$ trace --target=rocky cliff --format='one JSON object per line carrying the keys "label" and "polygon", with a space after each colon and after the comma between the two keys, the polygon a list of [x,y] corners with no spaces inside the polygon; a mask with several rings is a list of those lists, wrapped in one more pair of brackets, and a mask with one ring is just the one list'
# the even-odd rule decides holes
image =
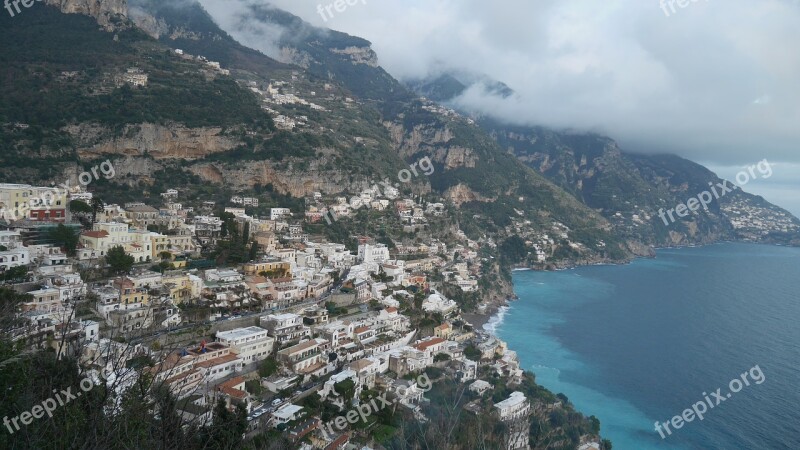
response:
{"label": "rocky cliff", "polygon": [[96,19],[99,24],[103,26],[106,30],[112,31],[119,28],[123,24],[124,20],[128,15],[128,7],[127,0],[46,0],[46,4],[58,7],[63,13],[72,14],[81,14],[90,16]]}
{"label": "rocky cliff", "polygon": [[148,155],[156,159],[173,159],[194,160],[203,158],[212,154],[229,151],[239,144],[238,140],[222,134],[222,127],[188,128],[178,124],[169,126],[144,123],[133,125],[126,125],[120,135],[115,136],[107,128],[94,124],[84,124],[69,126],[65,130],[74,137],[79,156],[83,158],[91,158],[109,154],[114,155],[141,156]]}

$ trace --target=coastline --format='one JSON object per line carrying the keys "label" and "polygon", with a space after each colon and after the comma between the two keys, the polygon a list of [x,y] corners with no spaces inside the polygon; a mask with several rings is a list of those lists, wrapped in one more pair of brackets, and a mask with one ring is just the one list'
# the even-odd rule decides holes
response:
{"label": "coastline", "polygon": [[[737,240],[718,240],[710,243],[680,245],[665,247],[651,247],[647,255],[637,255],[625,260],[617,261],[611,261],[606,259],[577,261],[553,263],[543,267],[537,267],[515,266],[511,267],[511,272],[532,271],[555,272],[589,266],[596,265],[624,266],[630,264],[639,259],[656,259],[658,250],[666,250],[690,248],[700,248],[728,243],[750,244],[774,246],[782,246],[771,242],[760,242]],[[484,303],[485,312],[462,313],[463,318],[468,322],[473,325],[475,332],[485,332],[499,339],[496,333],[496,325],[502,322],[504,316],[508,310],[511,302],[519,299],[513,291],[513,280],[511,286],[513,296],[499,297]]]}
{"label": "coastline", "polygon": [[[541,366],[542,373],[537,373],[537,382],[541,378],[541,385],[552,392],[562,392],[570,398],[576,400],[575,410],[585,415],[593,414],[601,419],[601,435],[628,448],[634,448],[629,445],[636,439],[653,437],[646,433],[639,435],[631,434],[643,432],[639,426],[643,422],[641,410],[634,406],[635,402],[624,396],[617,397],[592,384],[581,384],[564,378],[554,385],[552,378],[559,377],[556,367],[561,370],[574,369],[572,365],[560,365],[534,358],[529,358],[527,370],[539,372]],[[535,321],[537,326],[547,322],[551,318],[531,306],[539,301],[528,301],[515,307],[515,314],[506,316],[507,309],[495,305],[487,306],[480,322],[475,322],[476,326],[475,330],[502,339],[499,335],[501,324],[506,323],[504,335],[508,340],[508,350],[523,350],[519,357],[522,363],[525,348],[530,342],[524,332],[529,321]],[[660,258],[669,260],[678,254],[691,259],[697,259],[695,252],[703,248],[711,252],[719,251],[726,254],[730,251],[735,251],[743,255],[748,255],[752,252],[762,252],[771,253],[770,247],[777,249],[783,247],[772,243],[732,241],[721,241],[697,246],[669,247],[657,249],[667,254],[661,254]],[[552,297],[544,291],[536,293],[527,292],[521,285],[517,293],[525,298],[539,300],[544,295],[549,299],[558,303],[570,301],[570,297],[558,298]],[[544,348],[545,359],[551,356],[547,352],[553,349],[547,346],[541,347],[537,339],[537,349]],[[728,249],[715,250],[715,248],[727,244],[739,244]],[[706,439],[708,435],[702,434],[693,435],[692,439]],[[658,443],[648,447],[642,441],[643,448],[654,448]],[[573,269],[586,266],[578,263]],[[582,336],[572,336],[573,340],[583,338]],[[512,305],[509,298],[504,305]],[[649,258],[636,258],[646,262]],[[684,249],[687,253],[673,251]],[[520,277],[528,275],[514,273]],[[709,434],[717,433],[713,428]],[[629,263],[613,264],[623,266]],[[573,360],[561,358],[564,362]],[[561,357],[556,354],[555,360]],[[530,368],[532,362],[535,366]]]}
{"label": "coastline", "polygon": [[509,307],[507,300],[504,304],[494,305],[484,313],[470,313],[462,314],[463,318],[472,325],[475,332],[480,332],[487,333],[493,336],[497,337],[495,328],[502,320]]}

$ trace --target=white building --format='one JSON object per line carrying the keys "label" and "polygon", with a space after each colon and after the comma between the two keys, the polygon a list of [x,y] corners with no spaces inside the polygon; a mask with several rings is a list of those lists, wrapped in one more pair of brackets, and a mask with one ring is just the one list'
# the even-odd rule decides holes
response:
{"label": "white building", "polygon": [[291,404],[286,404],[273,413],[272,416],[276,427],[281,424],[285,424],[292,421],[296,420],[302,417],[303,408],[297,405]]}
{"label": "white building", "polygon": [[270,220],[274,221],[279,220],[291,215],[290,209],[286,208],[270,208]]}
{"label": "white building", "polygon": [[268,330],[268,334],[275,339],[276,343],[280,345],[292,341],[300,340],[311,336],[311,332],[309,328],[304,325],[302,317],[295,314],[288,313],[275,315],[273,314],[260,318],[261,325]]}
{"label": "white building", "polygon": [[506,432],[506,443],[505,447],[509,450],[524,449],[529,448],[529,423],[530,403],[522,392],[515,391],[506,399],[494,405],[499,419],[508,425],[508,429]]}
{"label": "white building", "polygon": [[440,294],[434,291],[423,303],[422,307],[425,312],[438,312],[446,315],[451,313],[458,308],[457,302],[446,298]]}
{"label": "white building", "polygon": [[21,246],[4,251],[0,251],[0,273],[15,267],[22,266],[30,264],[30,257],[28,249],[25,247]]}
{"label": "white building", "polygon": [[258,327],[246,327],[217,333],[217,340],[222,343],[231,347],[243,361],[246,364],[266,359],[272,351],[275,339],[268,335],[268,330]]}
{"label": "white building", "polygon": [[492,385],[486,381],[482,380],[477,380],[468,387],[470,391],[482,396],[485,392],[492,388]]}
{"label": "white building", "polygon": [[373,263],[382,264],[390,259],[388,247],[384,244],[378,244],[374,245],[368,244],[363,244],[358,246],[358,256],[359,260],[365,263]]}
{"label": "white building", "polygon": [[527,415],[530,410],[530,404],[525,396],[522,392],[516,391],[510,395],[508,399],[502,401],[494,405],[501,420],[506,421],[516,419]]}

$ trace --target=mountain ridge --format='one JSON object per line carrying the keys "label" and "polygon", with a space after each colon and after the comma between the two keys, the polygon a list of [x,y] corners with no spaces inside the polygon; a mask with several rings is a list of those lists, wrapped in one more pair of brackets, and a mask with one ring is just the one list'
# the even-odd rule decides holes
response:
{"label": "mountain ridge", "polygon": [[[723,240],[740,240],[800,246],[800,220],[787,211],[741,189],[710,204],[707,211],[670,223],[661,219],[662,209],[667,211],[707,190],[709,182],[714,185],[725,181],[701,165],[673,154],[648,154],[625,151],[611,138],[590,132],[559,131],[540,126],[509,125],[475,111],[461,109],[461,113],[474,118],[504,148],[532,168],[616,224],[616,230],[625,235],[630,235],[629,228],[633,226],[642,229],[633,235],[652,247],[705,244]],[[458,105],[457,98],[469,89],[480,87],[490,95],[504,96],[487,91],[480,77],[474,76],[472,82],[462,83],[446,74],[439,77],[407,82],[419,95],[436,95],[438,100],[448,105]],[[779,224],[775,227],[747,225],[776,219]],[[617,200],[629,200],[633,198],[642,204],[633,208]],[[635,223],[635,217],[645,217],[648,224]],[[458,89],[446,87],[454,81]]]}

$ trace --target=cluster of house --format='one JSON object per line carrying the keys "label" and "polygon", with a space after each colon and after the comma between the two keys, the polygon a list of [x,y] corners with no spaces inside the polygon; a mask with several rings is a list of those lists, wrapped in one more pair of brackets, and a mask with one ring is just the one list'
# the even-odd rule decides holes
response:
{"label": "cluster of house", "polygon": [[800,228],[796,219],[788,212],[778,209],[770,209],[748,203],[748,201],[736,198],[728,201],[721,205],[721,209],[729,219],[732,226],[737,232],[746,239],[753,241],[759,241],[771,233],[796,233]]}
{"label": "cluster of house", "polygon": [[[202,341],[200,345],[161,353],[149,370],[156,381],[164,383],[182,402],[178,402],[187,418],[209,418],[211,406],[221,398],[232,408],[239,402],[247,409],[251,430],[277,428],[295,440],[306,438],[313,444],[311,448],[340,448],[352,438],[348,432],[337,433],[317,415],[303,406],[301,399],[313,395],[344,412],[358,406],[361,392],[368,390],[377,392],[406,409],[419,420],[426,421],[421,405],[429,401],[424,395],[431,387],[405,375],[420,373],[430,367],[438,367],[459,383],[466,383],[470,391],[482,396],[492,388],[491,384],[478,378],[479,366],[488,366],[511,383],[520,383],[522,375],[516,355],[501,341],[483,336],[454,325],[460,314],[457,308],[451,310],[433,336],[417,339],[418,331],[411,329],[411,320],[392,306],[335,320],[328,316],[327,309],[314,306],[300,309],[295,313],[274,313],[259,317],[259,325],[217,332],[215,342]],[[527,429],[531,404],[521,392],[515,392],[509,398],[494,405],[494,413],[509,426],[508,449],[527,448]],[[278,365],[277,372],[267,377],[258,376],[259,362],[273,357]],[[482,355],[479,362],[465,358],[464,349],[468,343],[476,343]],[[336,389],[349,382],[351,395]],[[466,407],[469,412],[479,400]]]}
{"label": "cluster of house", "polygon": [[[320,112],[327,112],[326,108],[315,103],[310,102],[295,94],[291,84],[285,81],[274,81],[265,85],[260,85],[254,81],[250,81],[247,87],[253,92],[261,98],[263,103],[262,108],[270,113],[273,117],[274,122],[277,128],[285,130],[291,130],[298,126],[304,126],[308,124],[309,120],[307,116],[303,115],[292,117],[287,116],[271,108],[270,105],[280,106],[283,105],[301,105],[306,106],[312,110]],[[311,91],[307,94],[311,96],[315,96],[317,92]],[[297,79],[298,75],[294,74],[293,80]]]}
{"label": "cluster of house", "polygon": [[[586,251],[587,247],[581,243],[572,241],[569,235],[571,230],[567,226],[560,222],[556,221],[551,222],[549,226],[549,230],[537,230],[535,231],[531,229],[531,221],[520,217],[513,219],[512,225],[509,226],[508,231],[523,238],[527,247],[531,249],[534,254],[531,259],[536,263],[544,263],[552,256],[557,248],[565,243],[572,249],[578,252]],[[598,240],[596,246],[602,248],[607,244],[602,240]],[[516,210],[521,217],[523,212]]]}
{"label": "cluster of house", "polygon": [[444,203],[425,203],[414,198],[400,198],[400,193],[398,189],[392,186],[384,186],[382,193],[380,188],[363,190],[357,197],[350,198],[339,196],[325,202],[321,193],[316,192],[311,196],[306,198],[306,220],[311,223],[315,223],[325,220],[329,223],[341,217],[350,217],[363,207],[378,211],[385,211],[392,208],[403,225],[406,232],[412,232],[425,227],[431,217],[441,217],[445,215],[446,209]]}
{"label": "cluster of house", "polygon": [[[32,296],[17,312],[23,323],[12,333],[15,339],[39,346],[56,345],[53,336],[69,335],[67,349],[61,345],[55,350],[80,349],[85,366],[129,383],[139,375],[118,362],[145,355],[154,362],[148,369],[154,380],[166,384],[182,401],[181,412],[191,419],[209,419],[213,405],[222,397],[228,405],[245,404],[253,428],[278,427],[297,440],[307,436],[321,448],[339,448],[350,440],[350,433],[337,433],[298,403],[307,395],[318,395],[322,401],[346,410],[356,406],[360,395],[348,396],[335,389],[343,383],[352,385],[355,392],[379,390],[423,420],[424,388],[402,377],[436,366],[480,396],[492,387],[478,376],[480,366],[487,366],[511,382],[520,382],[522,374],[515,354],[500,341],[477,334],[464,327],[458,304],[430,286],[429,274],[436,271],[465,291],[477,290],[478,244],[458,231],[459,243],[448,245],[438,241],[399,245],[393,249],[368,237],[359,237],[356,253],[343,244],[312,241],[288,208],[271,208],[267,218],[248,217],[243,207],[227,207],[241,233],[246,231],[259,248],[258,259],[230,268],[190,267],[186,263],[222,238],[222,218],[209,214],[194,214],[194,209],[177,203],[178,192],[172,189],[162,194],[166,205],[157,209],[141,203],[106,205],[98,212],[91,230],[80,232],[75,258],[68,258],[60,248],[46,242],[55,222],[81,228],[69,223],[68,197],[55,199],[52,207],[63,207],[63,214],[50,207],[46,216],[31,211],[29,217],[0,231],[0,274],[20,266],[28,267],[28,280],[13,287]],[[252,325],[231,329],[218,313],[202,321],[217,328],[213,341],[174,350],[163,350],[112,340],[108,336],[155,336],[160,329],[186,325],[184,303],[200,304],[229,312],[244,309],[262,312]],[[115,247],[120,247],[138,263],[170,261],[169,270],[156,271],[139,266],[127,274],[88,285],[82,280],[77,267],[93,267]],[[421,309],[444,319],[431,336],[423,337],[400,308],[422,294]],[[495,405],[497,416],[511,424],[526,420],[530,405],[521,393]],[[259,364],[273,357],[280,369],[264,379],[258,375]],[[89,305],[96,320],[76,320],[77,303]],[[528,433],[515,434],[510,426],[509,448],[522,448]],[[482,355],[480,362],[469,360],[463,352],[468,344],[476,345]],[[349,307],[350,314],[331,319],[330,311]],[[401,201],[393,203],[398,210],[418,204]],[[241,206],[254,206],[253,199],[241,198]],[[14,201],[0,188],[0,201]],[[200,210],[214,206],[204,203]]]}
{"label": "cluster of house", "polygon": [[187,53],[181,49],[174,49],[175,54],[184,59],[189,60],[194,60],[198,61],[202,63],[208,68],[220,74],[225,75],[230,75],[230,70],[221,68],[221,66],[219,62],[209,60],[203,56],[194,56]]}
{"label": "cluster of house", "polygon": [[127,84],[136,87],[145,87],[148,83],[149,75],[140,69],[134,67],[132,68],[128,68],[125,73],[120,76],[118,80],[119,85],[123,84]]}
{"label": "cluster of house", "polygon": [[471,125],[474,125],[475,123],[474,119],[467,117],[463,116],[453,109],[444,107],[425,98],[424,97],[422,109],[444,117],[451,118],[455,118],[460,119],[465,121]]}
{"label": "cluster of house", "polygon": [[[26,273],[21,273],[19,279],[6,279],[18,292],[29,294],[28,299],[22,302],[15,311],[4,311],[3,316],[17,318],[12,329],[8,330],[9,337],[15,342],[38,348],[48,347],[60,353],[76,348],[87,342],[96,341],[100,334],[100,325],[97,321],[76,319],[75,305],[84,299],[87,293],[87,286],[62,249],[51,244],[31,242],[26,245],[23,240],[23,232],[19,230],[0,230],[0,274],[7,275],[12,274],[15,268],[26,268]],[[56,342],[49,338],[59,336],[63,338]]]}

